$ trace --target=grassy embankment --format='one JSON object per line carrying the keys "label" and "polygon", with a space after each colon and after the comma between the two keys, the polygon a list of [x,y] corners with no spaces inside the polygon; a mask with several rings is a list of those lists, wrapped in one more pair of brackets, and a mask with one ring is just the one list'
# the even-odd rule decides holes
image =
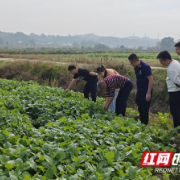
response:
{"label": "grassy embankment", "polygon": [[[119,73],[128,77],[133,80],[135,85],[135,77],[133,68],[129,64],[127,60],[129,53],[88,53],[86,54],[72,54],[64,55],[66,54],[54,55],[44,55],[40,54],[36,55],[26,54],[0,54],[0,57],[7,58],[13,58],[33,60],[36,59],[40,61],[36,62],[33,62],[21,60],[22,61],[8,62],[5,61],[1,62],[0,73],[0,77],[3,78],[17,80],[23,80],[27,81],[32,80],[37,82],[42,85],[52,86],[66,88],[72,77],[67,71],[67,67],[68,63],[73,63],[80,67],[84,67],[95,71],[96,67],[100,65],[102,60],[104,67],[112,68],[116,69]],[[166,79],[166,69],[153,69],[154,85],[154,92],[152,101],[151,106],[151,111],[157,113],[158,111],[163,112],[168,112],[168,96],[165,79]],[[152,66],[161,66],[156,58],[157,53],[137,53],[141,59],[148,63]],[[128,104],[129,107],[136,108],[134,100],[134,90],[133,90],[129,99]],[[75,91],[79,91],[82,92],[84,83],[83,81],[78,81],[76,86],[72,89]],[[55,64],[49,62],[67,62],[67,64],[62,66]],[[171,54],[176,58],[178,57],[174,54]],[[43,63],[43,61],[48,61],[48,63]]]}

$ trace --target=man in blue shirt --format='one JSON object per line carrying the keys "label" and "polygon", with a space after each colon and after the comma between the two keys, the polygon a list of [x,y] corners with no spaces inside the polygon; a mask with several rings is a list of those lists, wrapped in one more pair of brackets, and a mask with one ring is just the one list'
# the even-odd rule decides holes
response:
{"label": "man in blue shirt", "polygon": [[130,63],[134,68],[136,76],[136,88],[135,92],[136,98],[136,102],[138,106],[138,110],[140,115],[140,121],[146,125],[147,125],[149,120],[149,109],[152,96],[153,79],[152,75],[151,68],[148,64],[140,60],[136,54],[131,54],[128,58]]}

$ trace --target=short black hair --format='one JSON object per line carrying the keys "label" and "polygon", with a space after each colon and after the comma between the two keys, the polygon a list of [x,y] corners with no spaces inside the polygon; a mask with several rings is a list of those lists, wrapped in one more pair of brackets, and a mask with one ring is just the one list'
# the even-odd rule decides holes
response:
{"label": "short black hair", "polygon": [[76,66],[72,65],[69,65],[68,70],[69,71],[74,70],[72,69],[76,69]]}
{"label": "short black hair", "polygon": [[128,60],[133,61],[139,61],[139,59],[137,55],[135,54],[131,54],[130,56],[129,54]]}
{"label": "short black hair", "polygon": [[163,59],[161,60],[166,61],[168,59],[172,59],[172,58],[169,52],[165,50],[166,51],[162,51],[158,54],[157,59]]}
{"label": "short black hair", "polygon": [[179,47],[180,49],[180,42],[178,42],[173,46],[175,47]]}
{"label": "short black hair", "polygon": [[100,66],[97,68],[97,72],[102,72],[106,70],[104,66],[100,65],[102,66]]}

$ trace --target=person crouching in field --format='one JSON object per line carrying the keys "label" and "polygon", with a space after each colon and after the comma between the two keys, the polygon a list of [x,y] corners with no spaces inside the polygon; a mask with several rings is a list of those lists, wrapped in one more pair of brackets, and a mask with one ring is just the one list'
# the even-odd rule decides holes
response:
{"label": "person crouching in field", "polygon": [[135,92],[136,98],[136,102],[137,104],[141,122],[147,125],[149,120],[149,109],[152,96],[153,79],[152,75],[151,68],[148,64],[140,60],[136,54],[131,54],[128,58],[128,59],[130,63],[134,68],[136,76],[136,88]]}
{"label": "person crouching in field", "polygon": [[98,74],[90,71],[91,70],[83,69],[80,68],[78,70],[74,65],[70,65],[68,68],[68,72],[69,70],[74,76],[68,87],[65,91],[66,92],[68,92],[73,86],[76,82],[78,78],[83,80],[87,82],[86,83],[84,89],[84,97],[88,99],[89,99],[89,93],[91,93],[91,95],[92,101],[96,102],[97,90]]}
{"label": "person crouching in field", "polygon": [[[180,57],[180,42],[177,43],[173,46],[176,48],[176,52]],[[179,57],[179,61],[180,63],[180,59]]]}
{"label": "person crouching in field", "polygon": [[168,67],[167,70],[167,76],[166,81],[169,94],[169,99],[170,111],[173,117],[174,127],[176,127],[180,126],[180,63],[177,61],[172,59],[172,58],[169,52],[167,51],[163,51],[158,54],[157,58],[163,66]]}
{"label": "person crouching in field", "polygon": [[[119,75],[120,75],[116,70],[112,69],[107,69],[103,66],[100,66],[97,68],[97,72],[99,76],[99,81],[103,81],[104,79],[105,78],[109,76],[110,75],[116,75],[114,74]],[[109,108],[111,111],[112,109],[115,114],[116,100],[117,96],[119,92],[119,89],[115,89],[115,92],[113,100],[109,106]]]}
{"label": "person crouching in field", "polygon": [[120,89],[118,95],[116,99],[116,109],[115,113],[118,115],[122,114],[121,115],[125,116],[126,109],[128,97],[129,97],[130,93],[133,88],[133,84],[131,80],[130,81],[127,77],[120,75],[110,75],[110,76],[105,77],[103,81],[99,81],[97,87],[98,85],[98,89],[102,92],[105,92],[106,96],[106,102],[105,100],[104,110],[108,110],[109,108],[109,106],[113,100],[115,93],[115,89]]}

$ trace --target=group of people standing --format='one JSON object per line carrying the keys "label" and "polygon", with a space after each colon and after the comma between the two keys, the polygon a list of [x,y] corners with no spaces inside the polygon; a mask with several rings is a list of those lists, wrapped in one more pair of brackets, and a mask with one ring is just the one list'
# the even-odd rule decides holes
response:
{"label": "group of people standing", "polygon": [[[129,78],[119,74],[116,70],[112,69],[107,69],[103,66],[98,67],[96,72],[92,72],[86,69],[77,68],[73,65],[69,65],[68,69],[74,76],[68,87],[64,92],[68,92],[73,86],[78,78],[86,81],[84,88],[84,97],[89,99],[89,94],[91,94],[92,101],[96,102],[97,90],[101,93],[106,96],[106,102],[105,100],[104,110],[111,110],[118,115],[125,116],[127,101],[131,91],[133,88],[133,82]],[[147,125],[149,120],[149,110],[152,97],[153,93],[153,78],[151,68],[148,64],[139,59],[139,57],[135,54],[131,54],[128,58],[130,65],[134,66],[134,70],[136,77],[135,92],[137,104],[141,122]],[[167,51],[163,51],[158,54],[157,58],[163,66],[167,66],[167,79],[166,79],[169,95],[169,100],[170,110],[173,117],[174,127],[180,126],[180,63],[177,61],[172,59],[170,53]],[[175,44],[177,54],[180,55],[180,42]]]}

